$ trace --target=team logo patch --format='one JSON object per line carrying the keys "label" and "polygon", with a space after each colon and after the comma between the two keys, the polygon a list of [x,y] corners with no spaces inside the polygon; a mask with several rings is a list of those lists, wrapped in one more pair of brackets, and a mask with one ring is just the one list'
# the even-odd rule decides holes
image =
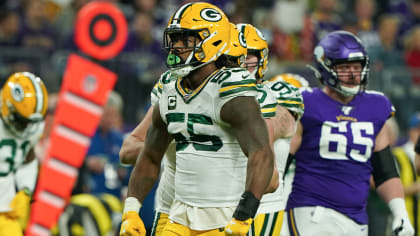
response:
{"label": "team logo patch", "polygon": [[353,108],[354,107],[348,106],[343,106],[342,109],[342,113],[343,111],[344,115],[349,115],[350,113]]}
{"label": "team logo patch", "polygon": [[239,42],[242,47],[247,48],[246,40],[244,34],[241,32],[240,31],[238,36],[239,38]]}
{"label": "team logo patch", "polygon": [[82,86],[84,91],[88,93],[92,93],[96,90],[98,86],[98,82],[96,77],[93,75],[87,75],[83,81],[83,82]]}
{"label": "team logo patch", "polygon": [[200,15],[203,19],[208,21],[215,22],[220,21],[222,19],[222,15],[215,9],[211,8],[206,8],[202,10],[201,9]]}
{"label": "team logo patch", "polygon": [[19,101],[17,102],[21,102],[24,98],[24,91],[20,84],[14,84],[11,90],[11,94],[14,100]]}
{"label": "team logo patch", "polygon": [[176,96],[168,96],[168,110],[174,110],[176,107]]}

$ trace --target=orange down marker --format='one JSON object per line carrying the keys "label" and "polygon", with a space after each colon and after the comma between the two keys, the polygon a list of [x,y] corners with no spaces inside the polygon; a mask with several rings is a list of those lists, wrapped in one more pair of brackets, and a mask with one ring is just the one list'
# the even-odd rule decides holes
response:
{"label": "orange down marker", "polygon": [[[117,80],[116,74],[82,57],[72,54],[68,58],[67,65],[59,95],[50,138],[50,143],[40,170],[31,211],[30,220],[24,236],[44,236],[51,235],[50,230],[57,222],[60,215],[70,199],[72,190],[78,175],[78,170],[82,164],[85,156],[90,145],[90,141],[99,123],[103,110],[104,105]],[[125,18],[118,8],[108,2],[90,2],[79,12],[76,27],[76,43],[81,50],[88,55],[97,59],[109,59],[117,55],[125,44],[127,36],[127,24]]]}

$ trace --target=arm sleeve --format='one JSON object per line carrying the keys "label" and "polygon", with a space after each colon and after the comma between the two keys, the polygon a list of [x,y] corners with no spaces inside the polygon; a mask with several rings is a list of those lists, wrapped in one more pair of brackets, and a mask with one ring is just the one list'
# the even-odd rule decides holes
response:
{"label": "arm sleeve", "polygon": [[383,183],[389,179],[396,177],[399,177],[399,175],[393,155],[389,146],[386,147],[386,148],[378,152],[374,152],[371,159],[373,170],[373,172],[372,172],[375,183],[376,186],[380,186]]}

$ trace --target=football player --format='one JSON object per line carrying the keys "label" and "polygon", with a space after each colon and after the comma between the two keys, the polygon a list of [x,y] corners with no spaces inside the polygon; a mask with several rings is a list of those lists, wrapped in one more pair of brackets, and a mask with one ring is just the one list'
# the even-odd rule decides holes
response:
{"label": "football player", "polygon": [[0,127],[0,186],[2,189],[2,194],[0,194],[0,235],[22,235],[27,223],[30,207],[30,199],[33,192],[38,171],[38,167],[34,152],[34,147],[40,138],[43,132],[44,125],[43,121],[47,110],[48,96],[46,88],[40,78],[29,72],[19,72],[11,75],[7,80],[1,90]]}
{"label": "football player", "polygon": [[151,124],[148,130],[144,148],[133,170],[129,185],[128,197],[125,202],[123,220],[120,235],[144,235],[144,227],[138,215],[141,203],[154,184],[159,173],[161,160],[170,142],[174,140],[176,144],[175,198],[170,209],[169,220],[164,229],[163,235],[182,235],[195,234],[224,235],[222,228],[232,221],[229,232],[234,235],[246,235],[258,208],[260,198],[269,187],[273,171],[274,156],[270,147],[267,129],[255,98],[257,93],[254,78],[246,70],[234,68],[217,68],[216,61],[228,48],[230,29],[228,19],[222,11],[213,5],[201,2],[184,4],[172,16],[164,33],[164,45],[168,52],[167,64],[171,70],[163,76],[160,82],[162,86],[161,96],[158,103],[154,105]]}
{"label": "football player", "polygon": [[366,206],[369,189],[369,178],[373,175],[378,192],[388,204],[393,215],[392,229],[395,235],[413,235],[414,231],[407,214],[404,201],[403,190],[389,145],[390,141],[386,131],[386,120],[394,115],[394,109],[388,98],[380,92],[365,90],[368,80],[369,60],[364,47],[356,36],[346,31],[335,31],[326,35],[314,49],[315,63],[313,70],[324,86],[322,89],[317,88],[301,92],[305,102],[305,111],[299,123],[297,131],[291,142],[291,153],[295,155],[296,167],[292,190],[287,203],[289,231],[291,235],[368,235]]}
{"label": "football player", "polygon": [[[175,147],[174,143],[171,143],[163,159],[163,170],[160,178],[155,201],[156,201],[156,214],[152,230],[152,234],[157,236],[162,234],[163,229],[168,221],[169,212],[175,193],[174,187],[175,163]],[[135,164],[139,152],[143,149],[146,132],[151,122],[151,116],[153,108],[153,105],[151,106],[142,121],[125,139],[122,147],[120,151],[120,159],[122,163],[129,164]],[[245,62],[247,50],[245,40],[234,24],[230,23],[231,28],[230,35],[229,52],[224,54],[225,60],[220,60],[220,65],[234,68],[243,66]],[[159,80],[152,90],[151,97],[152,104],[158,103],[162,89],[162,85]],[[268,106],[260,110],[265,118],[274,116],[276,107]],[[269,104],[269,100],[273,104],[277,103],[275,98],[269,97],[271,98],[263,99],[264,104]],[[270,138],[275,135],[277,135],[273,130],[269,130]],[[265,119],[267,126],[271,125],[270,124],[268,119]]]}
{"label": "football player", "polygon": [[[288,197],[291,191],[293,178],[294,178],[295,165],[295,161],[293,157],[287,159],[286,166],[283,175],[279,177],[283,179],[283,183],[284,187],[281,200],[278,203],[281,205],[281,209],[285,209]],[[297,74],[287,73],[277,75],[266,81],[263,83],[273,83],[277,81],[281,81],[290,84],[299,89],[300,93],[305,89],[309,88],[309,84],[307,80],[301,76]],[[284,148],[279,147],[279,150],[288,150],[290,145],[290,141],[288,142],[284,142],[283,145],[287,145],[289,147],[282,147]]]}
{"label": "football player", "polygon": [[[276,170],[281,177],[283,176],[286,164],[291,139],[296,129],[296,125],[303,113],[304,107],[302,97],[297,88],[283,81],[278,80],[264,81],[264,76],[267,69],[268,57],[268,45],[261,32],[255,27],[249,24],[238,24],[238,29],[243,33],[246,40],[247,48],[247,55],[245,63],[246,68],[257,78],[257,86],[260,93],[258,99],[260,105],[265,106],[262,102],[267,96],[275,96],[275,104],[277,108],[275,117],[269,118],[274,122],[271,122],[273,128],[278,134],[273,143],[273,147],[276,158]],[[283,181],[280,179],[280,187],[273,193],[265,194],[262,199],[255,219],[248,234],[249,235],[279,235],[282,227],[284,208],[282,192],[283,192]]]}

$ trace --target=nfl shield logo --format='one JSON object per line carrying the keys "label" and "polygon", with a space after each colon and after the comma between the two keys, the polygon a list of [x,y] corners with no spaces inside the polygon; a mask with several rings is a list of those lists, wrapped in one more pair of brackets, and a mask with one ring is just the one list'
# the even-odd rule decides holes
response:
{"label": "nfl shield logo", "polygon": [[344,115],[349,115],[350,113],[353,108],[354,107],[348,106],[343,106],[342,109],[342,113],[343,111]]}
{"label": "nfl shield logo", "polygon": [[183,95],[185,101],[186,101],[190,98],[190,94],[187,94]]}

